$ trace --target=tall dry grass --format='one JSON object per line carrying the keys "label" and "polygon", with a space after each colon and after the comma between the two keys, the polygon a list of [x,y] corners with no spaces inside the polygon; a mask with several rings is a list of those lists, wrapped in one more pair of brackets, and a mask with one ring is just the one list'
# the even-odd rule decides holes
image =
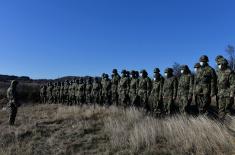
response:
{"label": "tall dry grass", "polygon": [[[194,117],[180,116],[180,115],[167,118],[157,119],[147,116],[146,118],[143,113],[135,109],[122,110],[112,107],[109,117],[105,121],[105,131],[111,135],[111,142],[114,149],[119,150],[124,149],[128,149],[130,154],[137,154],[141,152],[155,153],[164,154],[162,153],[171,154],[199,154],[197,155],[206,154],[219,154],[217,155],[226,154],[231,154],[234,149],[234,138],[232,135],[231,131],[229,131],[227,127],[230,127],[233,131],[235,128],[235,119],[231,117],[230,123],[227,123],[227,126],[220,123],[216,121],[210,119],[205,116]],[[115,115],[114,117],[111,115]]]}
{"label": "tall dry grass", "polygon": [[213,155],[232,154],[234,150],[235,130],[235,118],[230,116],[224,124],[203,116],[195,117],[178,115],[164,118],[154,118],[150,116],[146,116],[143,111],[133,108],[125,109],[117,107],[85,106],[40,105],[30,106],[21,107],[18,114],[17,125],[13,127],[9,127],[6,122],[7,118],[5,112],[0,112],[0,154],[78,154],[166,154],[174,154]]}

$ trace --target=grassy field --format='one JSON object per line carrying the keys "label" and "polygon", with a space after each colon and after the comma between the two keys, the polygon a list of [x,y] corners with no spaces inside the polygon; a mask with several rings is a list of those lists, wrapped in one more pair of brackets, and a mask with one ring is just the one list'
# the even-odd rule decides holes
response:
{"label": "grassy field", "polygon": [[167,118],[157,119],[149,116],[145,116],[143,112],[136,109],[125,109],[114,107],[109,108],[88,106],[79,107],[73,106],[69,107],[60,105],[28,105],[20,107],[15,126],[11,127],[7,125],[7,114],[5,110],[0,111],[0,154],[30,154],[45,155],[56,154],[60,155],[79,154],[89,155],[90,154],[147,154],[199,154],[217,155],[226,154],[233,154],[235,149],[234,144],[235,118],[229,117],[225,125],[219,123],[204,116],[196,117],[198,118],[179,116],[175,116]]}

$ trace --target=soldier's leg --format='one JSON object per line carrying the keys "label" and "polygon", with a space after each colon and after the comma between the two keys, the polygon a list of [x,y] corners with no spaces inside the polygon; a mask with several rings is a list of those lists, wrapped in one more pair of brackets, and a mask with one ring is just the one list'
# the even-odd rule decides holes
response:
{"label": "soldier's leg", "polygon": [[171,99],[167,99],[167,113],[165,114],[170,115],[171,113],[172,100]]}
{"label": "soldier's leg", "polygon": [[9,108],[9,125],[14,125],[17,112],[17,107],[13,104],[11,104]]}

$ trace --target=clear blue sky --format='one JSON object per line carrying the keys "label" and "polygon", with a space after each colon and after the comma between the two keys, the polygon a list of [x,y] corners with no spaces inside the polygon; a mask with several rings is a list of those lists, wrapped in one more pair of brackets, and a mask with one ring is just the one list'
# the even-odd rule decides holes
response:
{"label": "clear blue sky", "polygon": [[0,74],[21,75],[29,76],[33,78],[55,78],[67,75],[76,75],[80,76],[91,75],[100,75],[104,72],[110,73],[113,68],[122,69],[134,69],[139,70],[145,68],[151,73],[154,67],[160,67],[162,71],[166,67],[171,66],[175,62],[182,64],[187,64],[192,68],[193,64],[198,61],[199,56],[206,53],[211,59],[211,65],[214,66],[214,59],[217,54],[227,54],[223,51],[228,44],[235,45],[235,0],[53,0],[1,0],[0,5]]}

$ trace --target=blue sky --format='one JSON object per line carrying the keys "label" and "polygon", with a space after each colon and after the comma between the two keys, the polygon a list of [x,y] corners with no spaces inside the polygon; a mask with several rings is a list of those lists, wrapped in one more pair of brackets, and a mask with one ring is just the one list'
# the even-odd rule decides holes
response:
{"label": "blue sky", "polygon": [[29,76],[33,78],[55,78],[67,75],[76,75],[80,76],[91,75],[100,75],[104,72],[110,73],[114,67],[120,70],[124,68],[129,70],[134,69],[139,70],[145,68],[151,73],[154,67],[159,67],[163,71],[166,67],[171,66],[175,62],[182,64],[188,64],[191,68],[202,54],[207,54],[210,58],[211,65],[215,66],[214,59],[218,54],[222,54],[226,56],[224,50],[228,44],[235,45],[235,0],[121,0],[17,0],[0,0],[0,74],[21,75]]}

